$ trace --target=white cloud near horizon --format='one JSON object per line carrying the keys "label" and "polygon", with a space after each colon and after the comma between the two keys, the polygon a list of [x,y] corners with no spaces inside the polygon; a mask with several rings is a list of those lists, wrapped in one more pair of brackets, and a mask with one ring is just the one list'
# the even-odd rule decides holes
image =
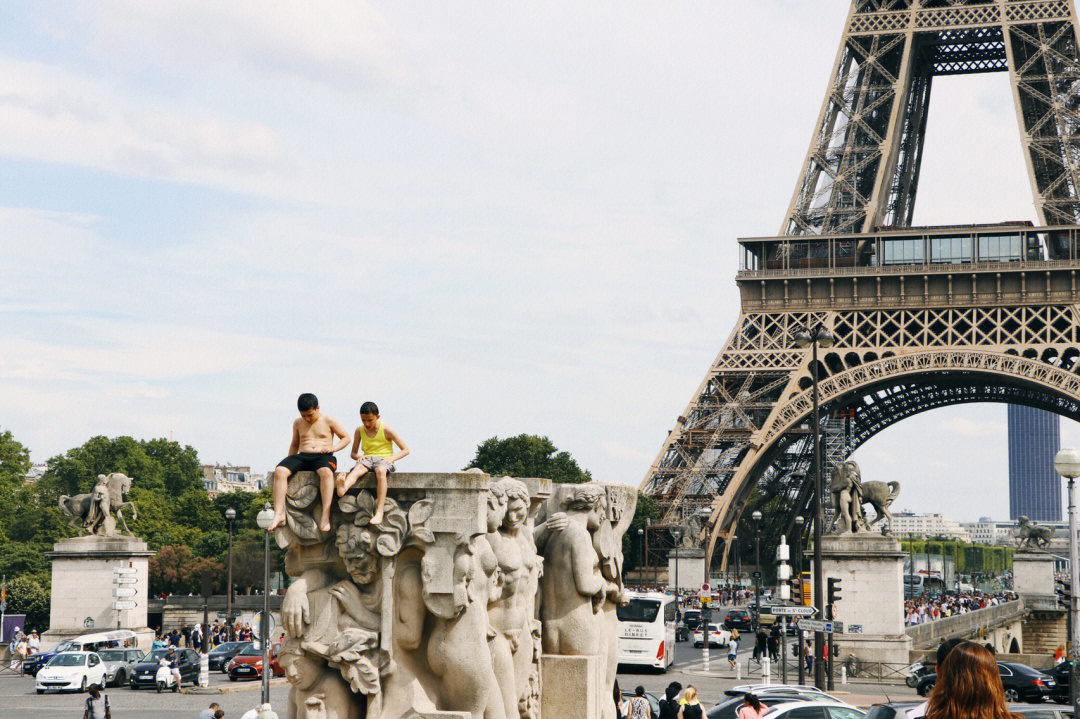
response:
{"label": "white cloud near horizon", "polygon": [[[0,420],[42,460],[98,434],[170,435],[197,448],[204,460],[271,467],[284,451],[296,393],[315,390],[327,410],[352,425],[360,402],[373,398],[414,449],[403,470],[448,470],[465,466],[479,440],[525,432],[544,433],[602,480],[637,483],[732,328],[738,311],[735,238],[776,233],[788,203],[824,91],[848,2],[574,3],[539,5],[328,0],[320,4],[109,0],[98,4],[10,2],[0,21],[0,306],[6,350],[0,362]],[[927,223],[1028,219],[1032,204],[1006,77],[990,75],[936,80],[916,221]],[[1003,412],[966,406],[907,420],[859,449],[865,475],[949,476],[959,487],[994,486],[980,509],[959,501],[941,511],[1001,515]],[[964,462],[949,444],[911,453],[930,429],[965,445]],[[941,498],[915,485],[900,503],[930,510]]]}

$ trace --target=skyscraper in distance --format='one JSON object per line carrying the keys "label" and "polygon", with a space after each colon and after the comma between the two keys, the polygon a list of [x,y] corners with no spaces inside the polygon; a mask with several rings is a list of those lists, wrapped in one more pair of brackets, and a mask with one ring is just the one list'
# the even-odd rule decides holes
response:
{"label": "skyscraper in distance", "polygon": [[1061,482],[1053,467],[1053,459],[1060,447],[1060,418],[1056,414],[1031,407],[1009,404],[1008,409],[1008,433],[1010,518],[1015,519],[1022,515],[1037,521],[1061,521],[1062,515],[1061,496]]}

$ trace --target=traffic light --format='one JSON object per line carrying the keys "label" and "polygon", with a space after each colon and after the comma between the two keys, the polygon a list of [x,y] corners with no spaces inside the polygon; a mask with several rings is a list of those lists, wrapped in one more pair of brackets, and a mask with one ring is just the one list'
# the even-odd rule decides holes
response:
{"label": "traffic light", "polygon": [[840,592],[841,588],[841,579],[837,578],[827,578],[827,595],[829,604],[833,604],[840,600],[841,596]]}
{"label": "traffic light", "polygon": [[791,589],[791,600],[797,604],[803,604],[802,597],[802,582],[801,578],[791,578],[789,582]]}

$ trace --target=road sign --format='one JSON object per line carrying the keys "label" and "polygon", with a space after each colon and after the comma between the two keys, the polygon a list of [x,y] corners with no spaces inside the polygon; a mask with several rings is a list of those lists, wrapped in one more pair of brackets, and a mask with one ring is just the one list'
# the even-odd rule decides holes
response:
{"label": "road sign", "polygon": [[753,579],[759,579],[763,576],[762,575],[760,571],[754,571],[752,575]]}
{"label": "road sign", "polygon": [[[252,619],[252,632],[256,638],[261,638],[261,629],[262,625],[261,620],[262,616],[262,612],[256,612]],[[273,614],[268,615],[269,632],[271,640],[275,634],[276,622]]]}
{"label": "road sign", "polygon": [[114,597],[132,597],[136,596],[137,592],[136,588],[130,587],[119,587],[114,590]]}
{"label": "road sign", "polygon": [[851,634],[862,634],[862,625],[858,624],[851,624],[846,627],[845,632]]}
{"label": "road sign", "polygon": [[137,572],[136,568],[130,567],[113,567],[114,574],[123,575],[132,574],[136,574]]}
{"label": "road sign", "polygon": [[799,629],[805,631],[809,631],[829,633],[843,633],[844,631],[842,622],[836,621],[829,621],[809,619],[804,619],[799,620]]}
{"label": "road sign", "polygon": [[113,602],[113,609],[118,610],[126,610],[135,609],[137,605],[136,601],[132,600],[118,600]]}
{"label": "road sign", "polygon": [[775,616],[787,616],[812,617],[816,612],[816,608],[803,606],[772,606],[767,611]]}
{"label": "road sign", "polygon": [[0,612],[2,612],[6,611],[6,601],[0,601]]}
{"label": "road sign", "polygon": [[134,584],[138,583],[138,578],[130,576],[119,576],[114,578],[114,584],[123,585],[130,584]]}

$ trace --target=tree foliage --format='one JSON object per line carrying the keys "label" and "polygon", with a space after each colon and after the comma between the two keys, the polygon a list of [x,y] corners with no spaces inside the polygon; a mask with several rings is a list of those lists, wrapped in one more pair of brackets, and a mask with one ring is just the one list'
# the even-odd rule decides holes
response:
{"label": "tree foliage", "polygon": [[201,590],[201,576],[203,571],[209,571],[213,573],[215,591],[224,591],[224,577],[222,564],[214,559],[194,556],[187,546],[170,545],[161,548],[156,555],[149,560],[149,579],[153,593],[188,594],[199,594]]}
{"label": "tree foliage", "polygon": [[568,452],[558,450],[548,437],[523,434],[503,439],[492,437],[478,445],[475,457],[465,469],[478,468],[493,476],[532,477],[547,478],[560,483],[584,483],[592,480],[591,474],[586,470],[582,469]]}
{"label": "tree foliage", "polygon": [[624,571],[630,571],[639,566],[644,543],[644,537],[638,537],[637,529],[644,529],[649,522],[658,520],[660,516],[659,507],[654,499],[639,492],[634,516],[628,529],[622,538],[622,547],[624,558]]}
{"label": "tree foliage", "polygon": [[44,629],[48,627],[50,606],[48,594],[44,587],[34,579],[28,576],[17,576],[8,580],[7,585],[7,612],[13,614],[26,614],[24,630],[28,632],[33,629]]}

